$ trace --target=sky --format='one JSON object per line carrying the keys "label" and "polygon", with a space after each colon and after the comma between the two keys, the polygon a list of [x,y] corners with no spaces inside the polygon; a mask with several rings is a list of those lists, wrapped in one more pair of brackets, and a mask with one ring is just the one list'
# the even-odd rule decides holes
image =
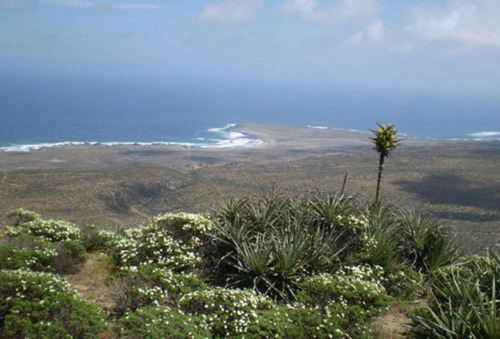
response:
{"label": "sky", "polygon": [[0,0],[0,76],[9,77],[38,74],[47,75],[80,75],[122,78],[153,78],[172,77],[191,79],[253,81],[397,90],[422,91],[491,97],[498,97],[500,90],[500,0],[284,0],[224,0],[220,1],[154,0]]}

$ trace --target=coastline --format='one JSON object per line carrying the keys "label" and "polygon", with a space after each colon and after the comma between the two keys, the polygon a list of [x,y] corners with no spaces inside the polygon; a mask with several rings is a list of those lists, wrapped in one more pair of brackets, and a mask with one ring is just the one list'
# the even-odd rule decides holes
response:
{"label": "coastline", "polygon": [[[371,134],[368,132],[352,129],[331,128],[324,126],[307,125],[302,127],[275,125],[263,125],[246,122],[230,123],[223,127],[208,128],[206,132],[214,134],[210,137],[198,137],[188,141],[70,141],[66,141],[19,144],[15,144],[0,147],[0,152],[11,153],[22,153],[33,152],[50,149],[73,148],[78,149],[92,147],[136,147],[183,148],[197,150],[226,150],[255,149],[272,145],[285,141],[290,144],[291,140],[287,135],[309,138],[330,138],[336,142],[343,138],[352,139]],[[427,138],[423,139],[404,136],[406,141],[416,142],[491,141],[500,140],[500,132],[484,132],[469,133],[470,138],[459,138],[445,139]]]}

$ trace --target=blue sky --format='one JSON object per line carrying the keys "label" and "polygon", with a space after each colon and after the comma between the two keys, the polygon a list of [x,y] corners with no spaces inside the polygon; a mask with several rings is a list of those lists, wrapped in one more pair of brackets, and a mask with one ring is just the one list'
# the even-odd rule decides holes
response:
{"label": "blue sky", "polygon": [[422,90],[431,92],[495,96],[500,92],[500,0],[443,0],[437,1],[375,0],[230,0],[215,1],[131,0],[0,0],[0,74],[15,76],[23,74],[79,74],[126,77],[158,78],[172,76],[184,78],[225,79],[290,83],[303,83],[388,89]]}

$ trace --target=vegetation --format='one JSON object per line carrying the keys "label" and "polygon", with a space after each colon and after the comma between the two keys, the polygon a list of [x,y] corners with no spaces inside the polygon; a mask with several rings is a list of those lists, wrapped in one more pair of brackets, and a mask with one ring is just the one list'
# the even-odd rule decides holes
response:
{"label": "vegetation", "polygon": [[[370,319],[386,311],[394,300],[406,300],[424,295],[426,283],[431,287],[429,311],[420,310],[414,318],[414,336],[442,338],[495,337],[498,329],[497,285],[500,261],[495,254],[485,257],[457,258],[456,246],[449,231],[432,218],[413,211],[404,211],[378,205],[365,205],[352,198],[328,195],[324,196],[292,197],[271,191],[258,199],[231,199],[210,214],[167,213],[154,218],[149,225],[117,232],[103,231],[92,225],[77,226],[67,222],[47,220],[32,212],[17,210],[11,214],[11,226],[6,227],[1,238],[0,303],[0,338],[63,337],[92,338],[100,336],[122,338],[256,338],[269,337],[292,338],[372,338]],[[77,295],[65,278],[71,279],[87,258],[87,250],[109,257],[110,265],[104,280],[112,303],[104,310]],[[65,262],[62,266],[54,265],[56,257]]]}
{"label": "vegetation", "polygon": [[429,310],[420,312],[414,317],[416,326],[415,331],[416,335],[420,337],[447,338],[500,338],[500,306],[498,298],[498,284],[500,280],[500,257],[496,254],[490,253],[485,257],[476,256],[469,258],[463,258],[458,264],[438,270],[432,276],[431,304]]}
{"label": "vegetation", "polygon": [[378,130],[369,130],[375,135],[371,139],[374,145],[374,149],[379,155],[378,173],[376,190],[375,203],[379,203],[379,198],[380,186],[385,158],[389,156],[392,151],[396,148],[399,140],[396,136],[397,135],[397,131],[394,125],[390,124],[386,126],[378,123]]}

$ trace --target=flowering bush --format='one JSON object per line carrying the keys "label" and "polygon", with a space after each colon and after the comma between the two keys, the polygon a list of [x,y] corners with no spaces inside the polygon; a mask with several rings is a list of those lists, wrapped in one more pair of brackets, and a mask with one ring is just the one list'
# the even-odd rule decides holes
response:
{"label": "flowering bush", "polygon": [[162,339],[167,338],[171,339],[198,338],[210,338],[211,334],[205,321],[200,317],[173,310],[168,307],[162,307],[148,306],[128,313],[119,321],[115,327],[115,331],[118,337],[134,339],[139,338]]}
{"label": "flowering bush", "polygon": [[58,253],[55,245],[44,240],[31,236],[19,236],[17,237],[8,238],[4,240],[4,246],[0,246],[0,269],[17,269],[24,268],[38,271],[51,270],[50,263],[57,257]]}
{"label": "flowering bush", "polygon": [[201,244],[199,240],[196,236],[192,236],[188,241],[178,240],[174,238],[171,231],[165,227],[165,219],[161,219],[161,222],[156,219],[148,226],[135,229],[129,229],[124,232],[124,236],[115,240],[113,247],[113,256],[117,266],[124,270],[137,271],[140,266],[153,264],[159,267],[171,269],[178,271],[193,269],[200,264],[201,259],[197,252]]}
{"label": "flowering bush", "polygon": [[212,221],[203,215],[180,212],[181,213],[166,213],[153,218],[152,223],[153,224],[165,229],[177,239],[188,240],[192,237],[204,237],[213,227]]}
{"label": "flowering bush", "polygon": [[410,298],[425,295],[425,280],[422,274],[411,269],[403,266],[393,272],[386,275],[386,280],[384,281],[384,285],[386,289],[392,296],[405,298]]}
{"label": "flowering bush", "polygon": [[267,310],[274,310],[276,306],[272,300],[256,293],[252,290],[245,290],[218,288],[211,288],[186,294],[180,299],[180,306],[183,311],[190,314],[198,315],[205,320],[214,336],[219,337],[236,337],[240,338],[248,334],[250,328],[256,332],[256,326],[259,322],[259,312]]}
{"label": "flowering bush", "polygon": [[84,263],[86,259],[86,250],[82,243],[81,230],[75,225],[64,221],[44,220],[36,213],[23,210],[16,210],[10,214],[16,217],[13,228],[9,226],[5,233],[5,237],[2,241],[6,246],[0,250],[0,258],[4,259],[0,264],[0,268],[7,268],[11,269],[22,268],[29,268],[42,271],[53,271],[65,273],[74,272],[78,270],[80,265]]}
{"label": "flowering bush", "polygon": [[[310,309],[316,309],[315,313],[320,314],[319,318],[324,319],[318,326],[325,334],[330,333],[337,333],[339,338],[348,334],[357,337],[367,331],[366,319],[385,310],[389,303],[390,299],[383,285],[384,279],[384,270],[380,267],[358,266],[340,268],[335,274],[324,273],[307,278],[302,282],[303,291],[299,293],[298,299]],[[311,322],[314,317],[306,317],[304,321]]]}
{"label": "flowering bush", "polygon": [[64,338],[68,337],[79,338],[94,337],[105,330],[103,315],[97,307],[87,304],[76,296],[67,282],[56,275],[49,273],[20,270],[0,270],[0,328],[2,328],[2,337],[11,338]]}
{"label": "flowering bush", "polygon": [[115,286],[116,310],[119,313],[124,313],[144,306],[153,305],[159,306],[168,305],[175,306],[182,295],[197,290],[205,289],[205,283],[193,273],[178,273],[168,269],[163,268],[159,268],[153,265],[145,265],[139,267],[138,272],[125,271],[118,277],[113,282]]}
{"label": "flowering bush", "polygon": [[50,242],[67,241],[76,241],[80,240],[81,232],[79,228],[72,223],[62,221],[48,220],[48,221],[37,218],[34,220],[19,224],[16,228],[10,229],[6,232],[6,236],[30,235],[38,237]]}

